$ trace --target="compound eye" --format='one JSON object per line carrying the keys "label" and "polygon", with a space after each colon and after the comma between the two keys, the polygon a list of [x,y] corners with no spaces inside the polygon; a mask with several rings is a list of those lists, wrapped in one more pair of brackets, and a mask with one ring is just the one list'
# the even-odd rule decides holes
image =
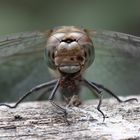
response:
{"label": "compound eye", "polygon": [[55,58],[54,51],[52,54],[52,58],[54,59]]}
{"label": "compound eye", "polygon": [[86,51],[84,53],[86,59],[87,55],[87,52]]}
{"label": "compound eye", "polygon": [[47,51],[45,52],[49,52],[47,54],[49,59],[53,59],[53,61],[55,57],[54,52]]}

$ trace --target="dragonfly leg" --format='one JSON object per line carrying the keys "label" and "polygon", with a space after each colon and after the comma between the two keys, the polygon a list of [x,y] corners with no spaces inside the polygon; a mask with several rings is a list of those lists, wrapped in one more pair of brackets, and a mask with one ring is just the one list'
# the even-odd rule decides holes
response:
{"label": "dragonfly leg", "polygon": [[41,84],[33,88],[29,91],[24,94],[13,106],[10,105],[5,103],[1,103],[0,106],[5,106],[11,108],[16,108],[18,105],[20,103],[28,96],[34,92],[46,87],[48,87],[53,85],[58,81],[56,80],[52,80],[52,81]]}
{"label": "dragonfly leg", "polygon": [[100,84],[98,84],[94,82],[92,82],[92,84],[105,91],[111,95],[119,101],[117,102],[123,103],[121,102],[125,102],[134,101],[132,100],[138,101],[138,99],[136,98],[132,98],[125,100],[121,100],[117,95],[107,88]]}
{"label": "dragonfly leg", "polygon": [[102,90],[101,92],[100,88],[97,88],[99,87],[93,84],[93,83],[89,81],[84,79],[83,82],[84,80],[85,85],[86,85],[92,88],[95,92],[94,92],[97,96],[99,98],[99,102],[97,108],[98,111],[102,114],[103,118],[103,123],[105,119],[105,115],[100,108],[102,103],[102,92],[101,94]]}
{"label": "dragonfly leg", "polygon": [[52,105],[59,109],[60,110],[61,110],[64,115],[64,120],[67,125],[70,125],[69,121],[67,119],[67,113],[66,109],[65,109],[58,105],[53,101],[55,94],[58,88],[60,83],[59,84],[59,80],[58,80],[51,94],[48,99]]}

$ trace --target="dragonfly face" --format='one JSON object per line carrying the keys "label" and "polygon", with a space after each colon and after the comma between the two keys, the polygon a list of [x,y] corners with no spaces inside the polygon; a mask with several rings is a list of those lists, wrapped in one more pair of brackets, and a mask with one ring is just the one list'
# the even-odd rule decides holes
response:
{"label": "dragonfly face", "polygon": [[60,73],[68,73],[66,74],[78,73],[82,72],[88,67],[91,65],[94,59],[94,47],[92,41],[87,33],[87,32],[82,29],[74,27],[59,27],[61,28],[54,29],[50,35],[47,41],[46,50],[45,56],[48,63],[47,63],[50,68],[54,70],[56,70]]}

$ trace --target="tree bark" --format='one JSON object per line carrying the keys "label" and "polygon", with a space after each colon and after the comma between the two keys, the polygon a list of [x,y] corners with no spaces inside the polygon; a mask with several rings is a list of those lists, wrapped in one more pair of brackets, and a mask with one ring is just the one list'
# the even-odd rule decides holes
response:
{"label": "tree bark", "polygon": [[[138,96],[138,102],[134,101],[129,102],[125,103],[119,103],[113,98],[108,99],[104,99],[102,104],[101,109],[104,113],[106,117],[103,123],[103,118],[101,113],[96,109],[98,104],[98,100],[92,100],[84,102],[80,107],[63,107],[67,110],[68,116],[67,114],[67,119],[71,125],[67,125],[65,121],[63,113],[58,109],[57,109],[48,102],[29,102],[21,103],[17,108],[13,109],[8,109],[10,108],[0,106],[0,140],[54,140],[52,139],[61,140],[93,140],[140,140],[140,96]],[[63,105],[60,102],[59,105]],[[126,97],[129,98],[131,97]]]}

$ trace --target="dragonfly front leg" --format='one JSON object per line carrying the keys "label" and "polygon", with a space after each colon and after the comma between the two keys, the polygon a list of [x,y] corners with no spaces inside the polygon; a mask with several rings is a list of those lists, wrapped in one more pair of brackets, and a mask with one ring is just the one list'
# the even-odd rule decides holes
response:
{"label": "dragonfly front leg", "polygon": [[53,106],[54,106],[63,112],[64,115],[65,123],[67,123],[67,125],[69,125],[69,121],[67,119],[67,113],[66,109],[65,109],[58,105],[53,101],[55,94],[60,84],[60,80],[58,80],[51,94],[48,99]]}
{"label": "dragonfly front leg", "polygon": [[92,84],[105,91],[111,95],[119,101],[117,102],[123,103],[121,102],[125,102],[134,101],[132,100],[138,101],[138,99],[136,98],[132,98],[125,100],[121,100],[117,95],[107,88],[100,84],[98,84],[94,82],[92,82]]}
{"label": "dragonfly front leg", "polygon": [[101,88],[99,88],[91,82],[87,80],[83,79],[85,80],[83,80],[84,84],[85,85],[92,88],[95,92],[94,93],[98,96],[99,100],[98,107],[97,105],[97,110],[101,113],[103,117],[103,122],[105,119],[105,115],[100,108],[102,103],[102,93],[100,92],[103,92],[99,89]]}
{"label": "dragonfly front leg", "polygon": [[57,80],[52,80],[52,81],[41,84],[33,88],[29,91],[24,94],[13,106],[10,105],[5,103],[1,103],[0,106],[5,106],[11,108],[16,108],[18,105],[20,103],[28,96],[34,92],[39,90],[43,88],[49,87],[55,84],[56,84]]}

